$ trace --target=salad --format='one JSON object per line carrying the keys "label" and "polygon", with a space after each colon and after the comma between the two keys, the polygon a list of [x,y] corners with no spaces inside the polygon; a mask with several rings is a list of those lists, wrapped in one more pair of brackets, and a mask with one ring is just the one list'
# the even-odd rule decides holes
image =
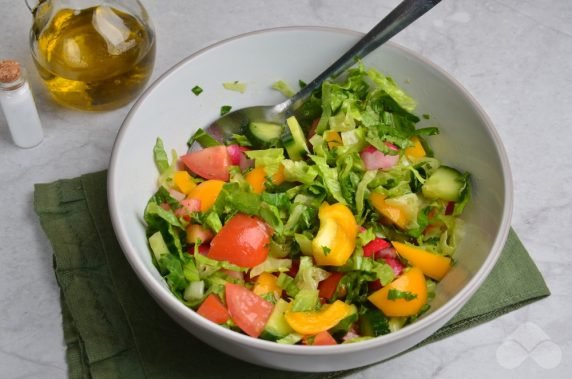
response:
{"label": "salad", "polygon": [[420,119],[413,112],[417,103],[390,78],[360,63],[338,79],[324,82],[284,125],[253,122],[243,126],[243,132],[221,142],[199,129],[188,141],[189,147],[199,143],[203,149],[169,154],[158,137],[153,153],[159,173],[158,188],[147,204],[144,215],[149,244],[154,262],[175,297],[202,316],[222,326],[254,337],[287,344],[326,345],[359,341],[393,332],[414,321],[429,309],[436,285],[452,267],[455,250],[462,236],[462,221],[459,217],[470,198],[469,174],[443,164],[434,156],[426,140],[439,132],[436,127],[416,127]]}

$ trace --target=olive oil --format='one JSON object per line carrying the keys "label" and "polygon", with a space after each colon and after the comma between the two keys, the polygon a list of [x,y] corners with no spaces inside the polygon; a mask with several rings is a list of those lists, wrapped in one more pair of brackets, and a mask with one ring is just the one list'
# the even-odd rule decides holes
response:
{"label": "olive oil", "polygon": [[40,75],[52,96],[63,105],[82,110],[95,111],[113,109],[126,104],[138,95],[144,87],[152,72],[155,56],[155,38],[149,26],[141,23],[136,17],[111,7],[103,5],[80,10],[66,9],[59,9],[45,26],[34,25],[32,32],[38,34],[32,42],[34,60]]}

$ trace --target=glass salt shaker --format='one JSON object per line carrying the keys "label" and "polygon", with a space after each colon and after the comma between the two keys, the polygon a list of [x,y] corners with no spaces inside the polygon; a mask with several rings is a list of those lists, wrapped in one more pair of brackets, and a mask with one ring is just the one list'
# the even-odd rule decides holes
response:
{"label": "glass salt shaker", "polygon": [[0,104],[6,120],[13,140],[16,145],[23,148],[29,148],[38,145],[43,139],[43,133],[41,124],[32,94],[24,71],[18,62],[13,60],[2,60],[0,63]]}

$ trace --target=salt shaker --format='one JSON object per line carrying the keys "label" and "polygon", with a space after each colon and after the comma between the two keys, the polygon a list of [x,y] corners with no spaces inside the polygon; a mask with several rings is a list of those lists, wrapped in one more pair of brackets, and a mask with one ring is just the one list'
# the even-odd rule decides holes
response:
{"label": "salt shaker", "polygon": [[18,62],[13,60],[2,60],[0,63],[0,104],[9,127],[12,138],[16,145],[23,148],[29,148],[38,145],[43,139],[43,133],[41,124],[31,91],[23,70]]}

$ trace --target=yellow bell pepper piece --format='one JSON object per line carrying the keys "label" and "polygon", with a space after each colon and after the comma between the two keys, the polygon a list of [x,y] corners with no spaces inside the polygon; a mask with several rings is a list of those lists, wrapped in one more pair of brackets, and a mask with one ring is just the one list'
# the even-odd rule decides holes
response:
{"label": "yellow bell pepper piece", "polygon": [[201,204],[201,212],[205,212],[211,208],[215,203],[217,198],[220,193],[225,182],[220,180],[208,180],[199,184],[194,188],[190,192],[186,198],[192,198],[200,200]]}
{"label": "yellow bell pepper piece", "polygon": [[334,131],[328,131],[324,133],[324,139],[327,143],[329,149],[332,149],[336,147],[344,145],[341,137],[339,133]]}
{"label": "yellow bell pepper piece", "polygon": [[342,320],[350,315],[354,310],[351,306],[339,300],[337,300],[330,305],[323,305],[319,311],[313,312],[292,312],[288,310],[285,313],[285,319],[292,329],[297,333],[304,335],[314,335],[332,328]]}
{"label": "yellow bell pepper piece", "polygon": [[341,266],[345,264],[355,249],[355,242],[357,235],[357,224],[355,218],[350,210],[345,205],[337,203],[333,205],[329,205],[325,203],[319,208],[318,215],[320,222],[320,227],[316,236],[312,241],[312,254],[318,265],[337,266]]}
{"label": "yellow bell pepper piece", "polygon": [[[387,317],[405,317],[417,314],[427,302],[427,293],[426,280],[424,274],[419,268],[413,267],[386,286],[370,295],[367,299],[383,312]],[[417,295],[412,299],[399,298],[395,299],[390,299],[390,290],[395,290],[403,292],[407,292],[411,295]]]}
{"label": "yellow bell pepper piece", "polygon": [[188,194],[192,189],[196,187],[196,183],[195,183],[190,175],[187,171],[176,171],[173,177],[173,181],[176,189],[180,192],[184,194]]}
{"label": "yellow bell pepper piece", "polygon": [[422,145],[421,141],[418,136],[414,136],[410,139],[414,146],[407,147],[405,150],[405,154],[408,158],[413,160],[422,158],[426,156],[426,154],[425,150]]}
{"label": "yellow bell pepper piece", "polygon": [[354,216],[349,208],[341,203],[337,203],[330,205],[323,203],[319,210],[319,218],[321,213],[325,218],[332,218],[336,223],[342,227],[342,228],[350,238],[356,238],[358,230],[358,226]]}
{"label": "yellow bell pepper piece", "polygon": [[436,280],[441,280],[449,270],[451,267],[451,258],[432,253],[428,251],[409,245],[400,242],[392,241],[392,244],[400,256],[404,258],[413,266],[417,267],[427,276]]}
{"label": "yellow bell pepper piece", "polygon": [[401,229],[406,229],[409,222],[409,218],[404,210],[397,206],[387,203],[383,194],[376,192],[372,192],[369,199],[373,207],[381,214],[391,222],[397,226]]}
{"label": "yellow bell pepper piece", "polygon": [[282,290],[277,284],[277,277],[268,272],[264,272],[258,276],[255,283],[253,290],[254,293],[260,296],[267,295],[265,294],[272,293],[276,299],[280,299],[282,294]]}

